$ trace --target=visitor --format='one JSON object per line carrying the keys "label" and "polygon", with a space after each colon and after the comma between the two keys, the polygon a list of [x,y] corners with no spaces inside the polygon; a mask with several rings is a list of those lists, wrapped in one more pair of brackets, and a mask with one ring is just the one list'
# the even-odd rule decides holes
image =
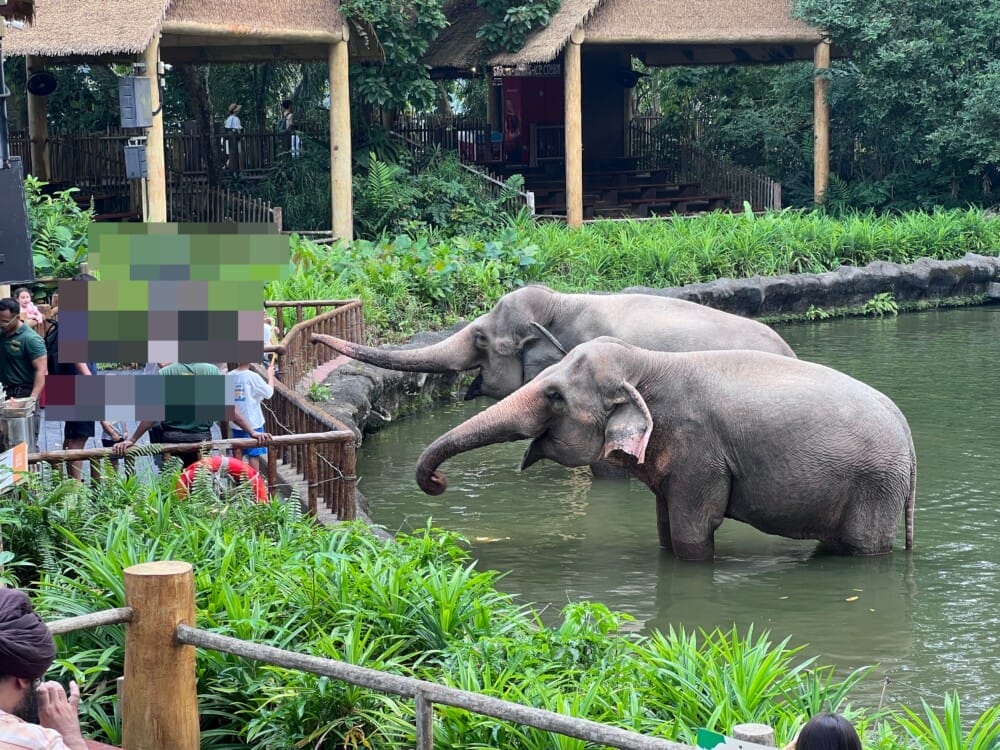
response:
{"label": "visitor", "polygon": [[[159,422],[160,438],[163,443],[202,443],[212,441],[212,422],[188,420],[165,419]],[[161,366],[159,376],[221,376],[219,368],[213,364],[205,363],[174,363]],[[131,437],[123,439],[112,447],[116,455],[123,456],[152,427],[158,423],[153,420],[146,420],[139,423]],[[231,418],[247,435],[255,434],[255,428],[246,421],[237,409]],[[185,451],[180,456],[184,467],[190,466],[200,459],[198,451]],[[271,439],[270,433],[256,433],[258,445],[263,445]]]}
{"label": "visitor", "polygon": [[[265,347],[270,346],[276,346],[280,343],[278,336],[274,317],[267,316],[264,318],[263,333],[263,343]],[[276,364],[277,352],[265,352],[262,364],[265,368],[273,364]]]}
{"label": "visitor", "polygon": [[[244,438],[263,433],[265,422],[261,402],[273,396],[275,376],[273,363],[267,367],[267,382],[261,376],[249,369],[249,363],[239,363],[235,369],[227,374],[227,392],[231,395],[236,406],[236,412],[242,416],[247,423],[254,426],[252,433],[243,429],[235,422],[230,424],[232,438]],[[258,446],[250,449],[232,448],[234,458],[240,459],[245,455],[250,466],[260,472],[260,457],[267,454],[266,447]]]}
{"label": "visitor", "polygon": [[[118,420],[110,421],[102,420],[100,423],[102,429],[101,442],[103,447],[108,448],[112,448],[116,443],[125,439],[128,434],[128,429],[125,421]],[[113,468],[117,469],[118,465],[118,458],[112,454],[110,459]]]}
{"label": "visitor", "polygon": [[12,298],[2,298],[0,302],[0,331],[3,340],[0,349],[0,383],[3,387],[6,399],[27,398],[34,400],[35,408],[32,419],[34,430],[34,439],[28,447],[30,452],[37,452],[37,441],[41,427],[41,412],[38,406],[38,399],[44,388],[47,371],[47,353],[45,343],[41,336],[20,320],[20,304]]}
{"label": "visitor", "polygon": [[801,729],[795,740],[786,746],[783,750],[862,750],[861,741],[856,731],[851,723],[841,715],[832,713],[821,713],[812,717]]}
{"label": "visitor", "polygon": [[231,103],[228,108],[228,115],[223,125],[225,133],[223,141],[225,153],[227,157],[226,168],[239,173],[241,145],[239,139],[242,133],[242,125],[239,115],[241,111],[241,105],[237,103]]}
{"label": "visitor", "polygon": [[33,302],[30,290],[26,287],[20,287],[14,291],[13,297],[18,301],[20,308],[20,314],[21,320],[30,326],[34,327],[44,322],[44,316]]}
{"label": "visitor", "polygon": [[61,684],[54,681],[40,682],[56,656],[55,644],[49,629],[34,611],[27,595],[18,589],[0,589],[0,748],[16,748],[20,750],[87,750],[87,744],[82,735],[79,720],[79,687],[71,681],[68,695]]}
{"label": "visitor", "polygon": [[289,138],[289,149],[293,158],[297,158],[301,152],[301,141],[296,129],[293,111],[293,104],[291,99],[286,99],[281,102],[282,110],[282,114],[279,123],[279,132]]}

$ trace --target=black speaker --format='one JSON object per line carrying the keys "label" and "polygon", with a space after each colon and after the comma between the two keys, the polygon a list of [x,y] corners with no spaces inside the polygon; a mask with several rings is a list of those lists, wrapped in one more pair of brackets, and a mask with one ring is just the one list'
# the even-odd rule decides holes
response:
{"label": "black speaker", "polygon": [[33,264],[26,200],[23,183],[21,158],[11,156],[10,169],[0,169],[0,283],[33,282],[35,278]]}
{"label": "black speaker", "polygon": [[29,93],[38,96],[47,96],[54,92],[57,87],[57,80],[55,76],[52,72],[45,70],[33,72],[27,79],[26,87]]}

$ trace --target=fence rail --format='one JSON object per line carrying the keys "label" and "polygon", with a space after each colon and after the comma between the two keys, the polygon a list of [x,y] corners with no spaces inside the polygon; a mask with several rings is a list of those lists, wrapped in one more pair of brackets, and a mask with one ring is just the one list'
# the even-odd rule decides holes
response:
{"label": "fence rail", "polygon": [[126,606],[52,622],[48,626],[53,633],[61,634],[125,623],[125,677],[121,689],[122,743],[125,750],[197,750],[200,743],[196,675],[196,647],[333,678],[366,688],[415,699],[416,750],[433,750],[433,703],[458,707],[476,713],[622,750],[692,750],[689,746],[600,723],[335,660],[308,655],[220,635],[195,627],[195,597],[194,574],[191,564],[172,560],[135,565],[124,570]]}
{"label": "fence rail", "polygon": [[168,222],[252,223],[279,224],[280,230],[280,210],[276,210],[268,201],[225,188],[213,188],[204,183],[188,181],[180,184],[167,182],[167,192]]}
{"label": "fence rail", "polygon": [[699,184],[703,192],[730,195],[737,208],[745,202],[749,203],[754,211],[781,210],[781,184],[756,171],[739,165],[726,158],[713,154],[706,149],[688,141],[669,138],[655,131],[655,122],[650,118],[638,118],[630,124],[630,152],[642,168],[664,168],[670,171],[673,179],[679,182],[695,182]]}
{"label": "fence rail", "polygon": [[[282,301],[265,302],[265,308],[277,310],[276,325],[280,339],[279,346],[265,347],[265,351],[277,351],[281,356],[281,371],[280,380],[291,389],[298,389],[304,376],[329,359],[326,350],[311,343],[311,337],[314,333],[329,335],[360,343],[364,342],[365,333],[362,301],[355,300],[319,300],[290,302]],[[296,323],[286,330],[285,310],[294,310]],[[314,310],[313,317],[305,317],[308,310]],[[325,306],[333,309],[321,311]]]}

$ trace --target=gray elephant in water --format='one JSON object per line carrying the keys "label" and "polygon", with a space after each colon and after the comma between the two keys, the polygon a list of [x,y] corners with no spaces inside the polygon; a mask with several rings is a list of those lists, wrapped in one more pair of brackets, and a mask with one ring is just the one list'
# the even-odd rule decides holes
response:
{"label": "gray elephant in water", "polygon": [[430,495],[445,491],[446,480],[437,467],[456,454],[494,443],[532,438],[521,465],[523,469],[546,457],[566,466],[587,465],[604,458],[623,464],[655,493],[659,543],[682,559],[711,559],[714,555],[714,533],[725,517],[743,521],[764,532],[792,538],[817,539],[829,551],[841,554],[875,555],[891,552],[900,516],[905,513],[905,548],[912,547],[916,460],[908,423],[893,402],[880,392],[840,372],[817,364],[755,351],[651,352],[606,337],[582,344],[516,392],[436,439],[421,455],[415,472],[419,486]]}
{"label": "gray elephant in water", "polygon": [[420,372],[459,372],[479,368],[479,373],[466,395],[467,400],[482,395],[502,399],[579,345],[599,336],[612,336],[644,348],[659,351],[686,351],[716,349],[754,349],[794,358],[794,352],[778,334],[762,323],[684,300],[641,294],[563,294],[541,285],[530,285],[504,295],[493,309],[442,342],[424,348],[392,350],[365,346],[322,334],[313,335],[312,342],[321,343],[346,356],[387,369]]}

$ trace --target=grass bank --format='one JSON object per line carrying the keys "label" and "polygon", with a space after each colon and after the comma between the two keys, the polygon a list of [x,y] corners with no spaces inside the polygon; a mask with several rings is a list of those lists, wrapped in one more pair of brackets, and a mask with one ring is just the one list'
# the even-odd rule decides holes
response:
{"label": "grass bank", "polygon": [[785,211],[760,215],[715,213],[700,217],[657,222],[595,222],[575,231],[555,222],[539,223],[523,215],[504,228],[487,234],[445,238],[427,235],[386,237],[376,242],[361,240],[325,248],[293,237],[294,268],[292,278],[269,285],[268,294],[271,299],[301,299],[358,296],[365,300],[366,314],[374,338],[386,341],[402,339],[421,329],[438,328],[485,311],[504,293],[527,282],[543,282],[561,291],[616,291],[631,286],[669,287],[726,277],[737,278],[835,270],[842,265],[865,265],[876,260],[906,263],[925,257],[942,260],[961,258],[967,253],[994,255],[1000,251],[1000,224],[978,208],[882,216],[868,213],[834,217],[818,212]]}
{"label": "grass bank", "polygon": [[[987,750],[1000,734],[1000,706],[985,712],[973,728],[962,731],[959,698],[949,695],[944,709],[876,710],[853,705],[850,691],[869,674],[866,668],[845,676],[800,655],[801,645],[773,641],[766,632],[666,632],[643,636],[618,631],[626,617],[593,602],[569,603],[556,627],[545,626],[536,612],[494,588],[500,574],[476,570],[459,536],[429,528],[385,546],[358,524],[324,529],[301,517],[295,503],[256,504],[244,496],[219,496],[203,474],[185,502],[173,498],[177,463],[151,484],[112,474],[86,492],[73,482],[36,476],[9,495],[0,508],[7,582],[33,587],[36,605],[46,617],[64,617],[124,605],[123,569],[150,560],[190,560],[195,570],[198,626],[213,632],[419,678],[690,743],[698,726],[728,732],[734,723],[757,720],[775,726],[779,743],[788,742],[806,717],[825,708],[846,713],[878,750],[920,748]],[[203,748],[405,748],[415,746],[413,702],[331,680],[200,650],[197,669]],[[114,679],[123,672],[123,638],[120,626],[59,636],[58,679],[76,679],[83,687],[82,709],[89,733],[120,743]],[[585,744],[440,705],[435,709],[436,748],[582,749]],[[939,723],[954,735],[951,740],[934,738]]]}

